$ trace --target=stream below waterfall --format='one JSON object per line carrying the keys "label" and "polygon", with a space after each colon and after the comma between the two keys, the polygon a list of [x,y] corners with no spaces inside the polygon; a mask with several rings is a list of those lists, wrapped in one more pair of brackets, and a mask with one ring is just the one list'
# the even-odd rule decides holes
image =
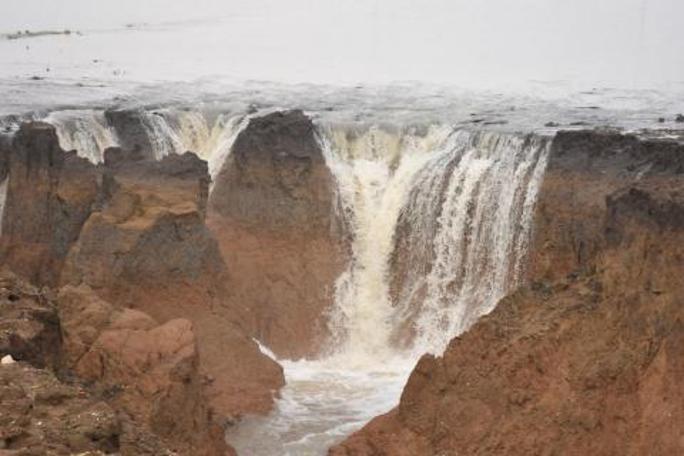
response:
{"label": "stream below waterfall", "polygon": [[360,363],[356,364],[351,360],[338,357],[332,357],[319,361],[279,361],[284,369],[286,382],[275,410],[267,417],[247,418],[238,426],[228,431],[227,438],[240,455],[298,455],[305,456],[324,455],[329,447],[360,428],[373,417],[387,412],[396,404],[414,363],[412,358],[397,357],[380,361],[373,365]]}

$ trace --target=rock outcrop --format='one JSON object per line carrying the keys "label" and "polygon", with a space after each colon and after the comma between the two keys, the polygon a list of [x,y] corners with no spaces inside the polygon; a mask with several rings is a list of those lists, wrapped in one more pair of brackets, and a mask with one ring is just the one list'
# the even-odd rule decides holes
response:
{"label": "rock outcrop", "polygon": [[317,355],[327,335],[326,313],[333,301],[334,282],[344,268],[346,254],[332,206],[334,199],[334,182],[315,137],[315,130],[311,120],[300,111],[275,112],[253,120],[237,137],[232,150],[216,179],[210,201],[209,226],[217,239],[226,262],[230,267],[234,301],[244,308],[245,320],[253,335],[270,347],[277,355],[295,358]]}
{"label": "rock outcrop", "polygon": [[[50,290],[37,288],[19,279],[11,273],[3,272],[0,278],[0,358],[4,359],[0,367],[0,453],[10,455],[72,454],[85,452],[118,453],[125,455],[172,455],[171,451],[148,427],[132,420],[129,415],[110,403],[111,395],[98,393],[72,379],[68,381],[56,377],[55,372],[65,373],[66,347],[62,343],[63,327],[59,318],[59,313]],[[216,441],[223,445],[222,439]],[[218,455],[224,452],[210,453]]]}
{"label": "rock outcrop", "polygon": [[89,217],[68,256],[61,280],[62,285],[87,285],[105,300],[119,307],[139,309],[161,323],[181,317],[190,320],[194,325],[201,361],[201,370],[212,380],[206,387],[216,415],[233,419],[245,413],[265,413],[271,408],[275,395],[284,382],[281,367],[260,352],[257,345],[240,326],[242,319],[239,307],[229,306],[227,301],[231,294],[227,269],[214,239],[204,223],[209,181],[206,164],[191,153],[168,156],[159,161],[145,160],[138,152],[127,152],[120,149],[108,149],[105,153],[105,166],[102,189],[107,202]]}
{"label": "rock outcrop", "polygon": [[561,133],[552,152],[548,180],[544,184],[537,213],[537,242],[532,253],[531,272],[538,280],[502,300],[494,311],[461,336],[453,339],[442,357],[424,356],[413,371],[397,408],[373,421],[329,452],[333,455],[523,455],[532,454],[667,455],[684,453],[681,425],[684,421],[683,385],[684,371],[684,308],[681,304],[684,288],[680,273],[684,270],[684,186],[681,147],[671,143],[648,142],[601,132]]}
{"label": "rock outcrop", "polygon": [[71,247],[78,237],[82,226],[89,216],[99,197],[97,168],[72,152],[65,152],[60,149],[57,136],[52,126],[38,122],[23,124],[15,136],[8,154],[9,178],[2,225],[2,238],[0,242],[0,259],[5,266],[36,283],[53,285],[57,283],[64,260]]}
{"label": "rock outcrop", "polygon": [[99,298],[86,286],[75,288],[68,285],[59,292],[59,306],[63,329],[65,367],[77,374],[79,378],[93,383],[98,391],[107,396],[108,402],[159,436],[175,451],[184,454],[223,455],[226,450],[221,430],[213,421],[204,393],[204,379],[199,370],[199,357],[192,323],[185,319],[174,319],[160,325],[143,312],[130,309],[117,309]]}
{"label": "rock outcrop", "polygon": [[[126,383],[117,370],[95,364],[105,357],[127,373],[122,376],[137,387],[115,397],[110,404],[153,429],[177,448],[183,448],[177,439],[195,433],[198,438],[182,438],[187,442],[199,442],[213,427],[209,421],[226,424],[246,413],[268,413],[284,380],[279,364],[262,354],[246,328],[241,308],[231,302],[230,276],[218,247],[205,222],[209,180],[206,163],[190,153],[169,156],[159,161],[149,160],[145,150],[108,149],[104,155],[105,164],[96,166],[59,147],[54,127],[36,122],[24,124],[11,142],[2,144],[9,162],[7,202],[0,242],[0,253],[3,265],[39,286],[56,286],[92,290],[88,297],[89,307],[77,324],[70,323],[64,336],[63,365],[103,387],[107,382]],[[10,322],[15,335],[6,343],[20,359],[30,359],[35,356],[16,341],[27,339],[27,346],[37,350],[43,337],[38,329],[21,326],[21,317]],[[192,451],[214,451],[211,442],[224,440],[214,435]],[[148,363],[118,358],[123,352],[156,362]],[[127,352],[130,341],[137,341],[132,353]],[[111,320],[121,312],[123,320]],[[210,403],[200,401],[199,396],[207,397]]]}

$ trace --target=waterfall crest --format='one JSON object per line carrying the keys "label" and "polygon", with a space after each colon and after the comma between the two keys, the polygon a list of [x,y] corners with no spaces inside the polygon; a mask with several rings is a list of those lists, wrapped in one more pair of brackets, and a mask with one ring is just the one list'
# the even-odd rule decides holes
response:
{"label": "waterfall crest", "polygon": [[0,235],[2,234],[3,224],[4,211],[5,207],[9,180],[9,176],[6,176],[0,184]]}
{"label": "waterfall crest", "polygon": [[118,145],[119,141],[113,128],[108,126],[103,112],[91,110],[75,110],[71,111],[56,111],[49,114],[44,120],[54,126],[62,149],[69,151],[76,150],[78,155],[94,163],[100,163],[104,160],[103,153],[106,148]]}
{"label": "waterfall crest", "polygon": [[[159,160],[170,154],[182,154],[189,150],[207,161],[210,175],[214,179],[231,151],[232,145],[239,133],[247,124],[250,116],[240,113],[221,113],[210,117],[201,111],[186,109],[165,108],[154,110],[135,110],[136,115],[152,150],[150,152],[155,159]],[[103,161],[104,150],[109,147],[118,146],[122,143],[114,127],[108,124],[106,117],[102,111],[94,110],[65,110],[53,112],[43,119],[55,127],[61,146],[64,150],[75,150],[79,156],[83,157],[96,164]]]}

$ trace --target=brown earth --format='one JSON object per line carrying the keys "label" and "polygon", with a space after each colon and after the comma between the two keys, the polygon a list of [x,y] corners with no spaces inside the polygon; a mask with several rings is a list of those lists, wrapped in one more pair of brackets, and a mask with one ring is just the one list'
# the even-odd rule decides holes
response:
{"label": "brown earth", "polygon": [[661,176],[681,175],[684,171],[684,146],[675,142],[646,140],[612,131],[569,131],[558,133],[553,142],[548,165],[539,194],[534,223],[534,234],[527,271],[530,280],[551,280],[562,278],[571,273],[591,270],[597,253],[601,250],[607,214],[606,206],[607,198],[613,192],[644,179],[655,179]]}
{"label": "brown earth", "polygon": [[[22,281],[10,273],[3,272],[0,279],[0,357],[5,360],[0,367],[0,454],[15,455],[75,454],[89,451],[127,455],[155,455],[172,454],[165,442],[152,433],[150,423],[132,419],[126,408],[117,403],[116,396],[131,395],[130,391],[121,388],[137,386],[132,381],[134,372],[128,368],[127,382],[102,392],[103,385],[87,386],[68,376],[69,360],[71,356],[69,337],[64,345],[62,335],[78,330],[84,341],[91,328],[79,324],[93,315],[91,308],[100,304],[93,300],[77,322],[68,321],[64,326],[58,315],[63,311],[56,303],[50,290],[40,289]],[[177,436],[166,435],[171,441],[183,436],[189,442],[204,436],[202,447],[209,447],[211,440],[201,426],[201,416],[191,415],[200,426],[185,429],[186,421],[176,428]],[[157,402],[169,402],[171,389],[167,383],[159,382]],[[223,455],[227,450],[222,439],[213,437],[213,450],[202,454]],[[164,346],[160,341],[148,341],[145,348],[152,351]],[[188,395],[199,407],[206,407],[206,402],[200,395]],[[137,403],[139,407],[152,406],[153,401]],[[127,364],[119,363],[120,371],[126,371]],[[151,365],[159,366],[163,364],[152,359]],[[197,432],[197,437],[189,436],[188,431]],[[184,394],[190,388],[184,387]]]}
{"label": "brown earth", "polygon": [[413,371],[396,409],[371,421],[367,426],[330,451],[331,455],[586,455],[671,455],[684,453],[684,382],[684,281],[684,189],[682,148],[671,143],[641,142],[635,138],[602,132],[562,133],[556,141],[537,209],[537,229],[530,270],[535,282],[502,300],[496,309],[461,336],[454,338],[442,357],[424,356]]}
{"label": "brown earth", "polygon": [[170,456],[174,454],[158,437],[135,424],[127,416],[118,413],[104,401],[93,396],[81,386],[61,382],[48,370],[34,368],[24,363],[0,366],[0,456],[31,456],[89,454],[93,455],[118,454],[125,456]]}
{"label": "brown earth", "polygon": [[115,409],[122,411],[163,439],[173,450],[184,454],[221,455],[227,452],[220,427],[214,423],[204,392],[204,379],[199,371],[199,359],[193,325],[187,319],[174,319],[160,325],[143,312],[131,309],[117,309],[99,298],[86,285],[76,288],[68,286],[59,291],[58,306],[62,323],[62,334],[64,342],[64,367],[76,373],[79,378],[93,383]]}
{"label": "brown earth", "polygon": [[328,335],[327,312],[333,301],[334,283],[346,264],[347,251],[333,209],[335,194],[333,177],[326,165],[316,139],[313,123],[300,110],[275,113],[253,119],[235,141],[232,152],[216,179],[210,200],[208,223],[217,240],[230,272],[234,306],[240,306],[246,324],[252,334],[272,349],[277,355],[291,358],[312,357],[318,354]]}
{"label": "brown earth", "polygon": [[41,368],[47,367],[54,368],[58,367],[61,361],[61,350],[60,323],[57,309],[39,289],[21,281],[8,271],[4,270],[0,274],[0,356],[10,355],[14,360],[27,362]]}
{"label": "brown earth", "polygon": [[284,383],[281,367],[260,352],[256,344],[240,326],[241,315],[226,303],[232,292],[228,287],[229,276],[215,240],[204,224],[208,183],[206,163],[189,153],[169,156],[160,161],[130,160],[120,149],[109,149],[105,154],[106,169],[103,180],[103,193],[109,196],[107,203],[87,220],[76,243],[69,253],[62,276],[62,284],[87,284],[99,295],[117,306],[140,309],[161,322],[184,317],[192,321],[197,336],[202,370],[211,380],[206,386],[212,407],[218,416],[232,420],[246,413],[264,413],[270,410],[277,391]]}

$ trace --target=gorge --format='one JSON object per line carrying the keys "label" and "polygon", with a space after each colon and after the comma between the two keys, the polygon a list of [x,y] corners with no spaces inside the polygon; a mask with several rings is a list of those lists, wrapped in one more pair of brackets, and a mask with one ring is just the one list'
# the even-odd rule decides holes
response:
{"label": "gorge", "polygon": [[[534,104],[465,101],[454,111],[395,110],[391,101],[379,108],[329,107],[325,101],[294,103],[244,95],[238,101],[139,104],[112,100],[104,106],[50,107],[0,118],[0,257],[3,265],[0,311],[0,354],[20,362],[0,367],[3,409],[12,411],[0,419],[0,451],[102,452],[128,454],[355,455],[518,454],[677,454],[684,446],[679,430],[684,422],[682,324],[684,137],[674,122],[655,129],[640,113],[569,108],[550,111],[562,122],[552,127],[536,121]],[[39,426],[42,415],[76,417],[94,410],[105,418],[96,430],[83,423],[65,426],[57,419]],[[47,391],[44,399],[30,396],[18,383]]]}

